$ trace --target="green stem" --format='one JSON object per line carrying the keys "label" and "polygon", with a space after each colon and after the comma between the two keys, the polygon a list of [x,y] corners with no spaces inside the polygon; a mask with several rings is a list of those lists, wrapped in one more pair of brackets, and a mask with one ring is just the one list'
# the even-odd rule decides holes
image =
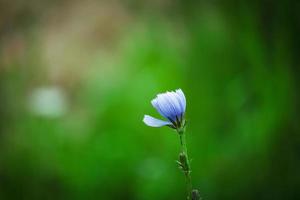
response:
{"label": "green stem", "polygon": [[186,170],[183,171],[185,175],[186,180],[187,192],[187,199],[189,200],[193,197],[191,197],[192,189],[191,170],[191,169],[188,156],[186,141],[185,135],[184,131],[179,131],[178,134],[179,132],[181,146],[181,150],[184,155],[185,155],[186,159],[186,166],[187,164]]}

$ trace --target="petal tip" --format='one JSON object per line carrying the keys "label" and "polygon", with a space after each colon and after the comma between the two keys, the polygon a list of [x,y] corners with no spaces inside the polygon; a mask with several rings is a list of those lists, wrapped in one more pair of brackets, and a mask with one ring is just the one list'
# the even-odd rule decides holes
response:
{"label": "petal tip", "polygon": [[148,115],[144,115],[143,122],[147,125],[151,127],[160,127],[168,125],[172,124],[171,123],[171,122],[160,120],[152,117]]}

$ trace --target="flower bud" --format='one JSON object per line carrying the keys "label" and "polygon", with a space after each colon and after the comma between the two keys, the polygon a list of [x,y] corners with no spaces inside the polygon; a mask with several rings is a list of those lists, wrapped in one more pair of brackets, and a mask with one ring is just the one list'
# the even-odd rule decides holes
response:
{"label": "flower bud", "polygon": [[189,166],[187,156],[186,157],[185,153],[180,153],[179,156],[179,161],[181,169],[186,173],[189,172]]}
{"label": "flower bud", "polygon": [[200,200],[200,195],[198,190],[197,189],[193,189],[191,193],[191,200]]}

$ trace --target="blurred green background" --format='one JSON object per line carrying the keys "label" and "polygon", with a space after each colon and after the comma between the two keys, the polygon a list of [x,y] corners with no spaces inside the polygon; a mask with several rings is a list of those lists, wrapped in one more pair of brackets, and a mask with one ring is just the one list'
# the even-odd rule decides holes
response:
{"label": "blurred green background", "polygon": [[300,145],[299,104],[300,2],[295,0],[229,1],[137,0],[112,1],[46,0],[1,0],[0,6],[0,199],[49,199],[156,200],[185,199],[184,177],[175,164],[179,150],[179,138],[170,128],[149,128],[142,122],[143,114],[159,116],[149,102],[157,93],[180,88],[185,92],[187,100],[187,137],[190,157],[192,157],[192,173],[194,186],[199,189],[204,200],[225,199],[300,199]]}

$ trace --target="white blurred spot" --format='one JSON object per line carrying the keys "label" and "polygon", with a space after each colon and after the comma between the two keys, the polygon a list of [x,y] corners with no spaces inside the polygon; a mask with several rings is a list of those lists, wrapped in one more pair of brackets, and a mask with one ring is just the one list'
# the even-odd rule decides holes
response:
{"label": "white blurred spot", "polygon": [[29,97],[29,108],[31,112],[37,115],[53,118],[62,116],[66,111],[67,107],[67,103],[66,98],[64,92],[61,88],[51,86],[53,87],[43,87],[37,88],[33,90]]}

